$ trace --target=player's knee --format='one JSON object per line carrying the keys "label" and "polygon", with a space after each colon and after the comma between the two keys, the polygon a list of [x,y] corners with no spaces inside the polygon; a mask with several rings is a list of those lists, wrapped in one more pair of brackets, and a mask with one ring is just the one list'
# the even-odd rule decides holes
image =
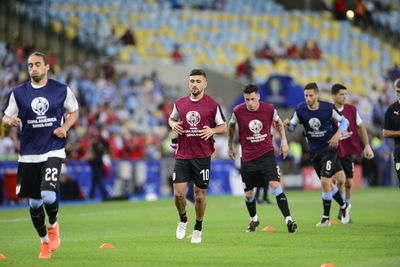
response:
{"label": "player's knee", "polygon": [[201,202],[205,201],[205,192],[198,190],[200,191],[195,191],[195,201],[197,202]]}
{"label": "player's knee", "polygon": [[56,193],[52,191],[41,191],[41,195],[42,199],[45,204],[51,204],[55,202],[56,200]]}
{"label": "player's knee", "polygon": [[41,199],[34,199],[30,198],[29,200],[29,204],[32,209],[36,209],[40,208],[43,204],[43,200]]}

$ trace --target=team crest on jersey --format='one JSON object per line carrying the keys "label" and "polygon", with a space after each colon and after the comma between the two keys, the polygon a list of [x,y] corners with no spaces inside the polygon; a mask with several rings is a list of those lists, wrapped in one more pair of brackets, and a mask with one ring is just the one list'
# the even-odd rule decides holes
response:
{"label": "team crest on jersey", "polygon": [[309,126],[315,131],[319,131],[320,126],[321,128],[321,123],[319,119],[317,118],[311,118],[308,123],[309,123]]}
{"label": "team crest on jersey", "polygon": [[198,126],[196,125],[200,122],[201,118],[200,114],[196,111],[189,111],[186,115],[186,119],[189,125],[193,127]]}
{"label": "team crest on jersey", "polygon": [[251,120],[249,124],[249,128],[253,133],[258,134],[259,134],[263,127],[263,125],[261,121],[257,120]]}
{"label": "team crest on jersey", "polygon": [[43,116],[47,111],[49,107],[49,103],[47,99],[43,97],[37,97],[33,99],[31,103],[32,110],[39,116]]}

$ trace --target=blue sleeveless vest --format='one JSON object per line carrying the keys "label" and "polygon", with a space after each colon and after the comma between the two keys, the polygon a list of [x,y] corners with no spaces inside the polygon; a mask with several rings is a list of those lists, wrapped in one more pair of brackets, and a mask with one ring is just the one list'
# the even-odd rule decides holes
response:
{"label": "blue sleeveless vest", "polygon": [[33,88],[30,81],[22,84],[13,89],[14,96],[19,110],[18,116],[21,120],[22,127],[20,155],[37,155],[46,153],[50,151],[64,148],[66,143],[66,138],[59,138],[53,134],[53,130],[61,126],[64,121],[64,104],[67,94],[67,86],[54,80],[49,79],[46,85],[38,89]]}

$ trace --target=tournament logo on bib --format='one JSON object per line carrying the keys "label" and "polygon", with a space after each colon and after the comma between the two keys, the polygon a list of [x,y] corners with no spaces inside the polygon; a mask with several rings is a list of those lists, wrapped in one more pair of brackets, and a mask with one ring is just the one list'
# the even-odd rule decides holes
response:
{"label": "tournament logo on bib", "polygon": [[186,119],[189,125],[193,127],[198,126],[196,125],[200,122],[201,118],[200,114],[196,111],[189,111],[186,115]]}
{"label": "tournament logo on bib", "polygon": [[309,123],[309,126],[315,131],[319,131],[320,126],[321,128],[321,123],[319,119],[317,118],[311,118],[308,123]]}
{"label": "tournament logo on bib", "polygon": [[38,98],[34,98],[31,103],[32,110],[39,116],[40,116],[44,115],[47,111],[49,107],[49,103],[47,99],[43,97],[36,97]]}
{"label": "tournament logo on bib", "polygon": [[251,120],[249,124],[249,128],[253,133],[258,134],[259,134],[263,127],[263,125],[261,121],[257,120]]}

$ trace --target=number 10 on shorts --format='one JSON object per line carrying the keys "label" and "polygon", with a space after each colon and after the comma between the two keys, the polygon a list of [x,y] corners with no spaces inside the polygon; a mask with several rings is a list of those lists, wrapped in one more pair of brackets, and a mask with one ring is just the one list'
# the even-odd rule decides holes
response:
{"label": "number 10 on shorts", "polygon": [[200,173],[203,177],[203,181],[208,181],[209,179],[209,169],[203,169]]}

